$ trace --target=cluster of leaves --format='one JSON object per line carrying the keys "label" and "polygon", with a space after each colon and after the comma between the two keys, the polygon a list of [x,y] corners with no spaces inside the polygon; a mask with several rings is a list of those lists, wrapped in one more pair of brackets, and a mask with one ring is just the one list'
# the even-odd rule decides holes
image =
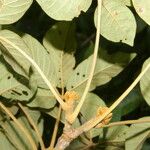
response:
{"label": "cluster of leaves", "polygon": [[[41,0],[36,0],[37,2],[30,0],[0,0],[0,25],[1,23],[0,37],[0,102],[3,102],[22,123],[28,129],[38,146],[37,138],[32,128],[17,106],[18,101],[26,106],[29,114],[34,118],[35,122],[39,127],[41,133],[45,130],[43,126],[43,114],[41,118],[41,112],[57,119],[58,108],[57,101],[41,77],[36,69],[22,54],[18,52],[17,48],[21,49],[26,54],[35,61],[46,77],[55,88],[59,89],[60,94],[64,91],[77,91],[81,97],[88,79],[91,66],[93,47],[94,49],[93,38],[93,32],[95,33],[94,21],[97,22],[97,10],[95,2],[91,0],[49,0],[45,1]],[[145,61],[149,56],[149,51],[148,40],[150,28],[150,0],[143,1],[133,0],[102,0],[101,27],[101,33],[102,37],[95,70],[89,92],[87,95],[84,105],[80,112],[83,115],[75,122],[75,126],[79,126],[87,120],[94,116],[99,106],[109,106],[112,102],[133,80],[139,72],[144,61],[143,70],[150,60]],[[69,150],[82,149],[87,149],[91,146],[100,149],[106,148],[110,150],[115,148],[137,150],[146,147],[144,143],[150,136],[150,123],[137,124],[129,126],[124,125],[119,127],[113,127],[101,129],[94,129],[74,141],[68,148]],[[149,109],[150,101],[150,77],[149,79],[150,68],[143,77],[138,86],[132,90],[132,91],[113,113],[113,117],[112,121],[118,121],[122,119],[128,119],[133,118],[128,115],[135,111],[141,105]],[[19,129],[15,127],[15,123],[0,109],[0,149],[14,149],[22,147],[22,149],[30,149],[27,139]],[[136,118],[140,117],[149,118],[147,114],[137,116],[133,114]],[[64,123],[63,111],[61,117],[61,122]],[[33,11],[40,12],[39,18]],[[96,144],[91,143],[90,139],[96,140]],[[32,19],[37,20],[35,25]],[[45,26],[41,32],[41,26]],[[44,12],[49,16],[47,17]],[[81,13],[82,11],[87,13]]]}

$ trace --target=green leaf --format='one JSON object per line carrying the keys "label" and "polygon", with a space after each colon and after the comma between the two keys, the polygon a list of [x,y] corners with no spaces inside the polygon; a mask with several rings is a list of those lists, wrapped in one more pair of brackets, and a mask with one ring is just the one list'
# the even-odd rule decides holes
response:
{"label": "green leaf", "polygon": [[[120,1],[119,3],[118,0],[110,0],[112,1],[107,0],[103,0],[102,8],[102,12],[101,17],[102,18],[101,23],[101,32],[102,36],[103,36],[109,40],[113,41],[114,42],[122,42],[130,45],[133,46],[135,34],[136,32],[136,22],[134,16],[130,10]],[[97,8],[94,16],[95,22],[96,25],[97,17]]]}
{"label": "green leaf", "polygon": [[[53,58],[55,61],[55,57],[51,57],[49,53],[46,50],[36,39],[31,36],[27,34],[25,34],[22,38],[24,42],[25,42],[27,46],[30,50],[30,54],[29,55],[36,63],[40,68],[47,78],[52,84],[55,87],[58,82],[57,80],[58,80],[55,68],[53,66]],[[33,72],[31,76],[30,82],[33,84],[35,84],[39,87],[44,88],[48,88],[47,86],[35,68],[33,66]]]}
{"label": "green leaf", "polygon": [[[97,111],[100,107],[102,107],[106,106],[103,100],[95,94],[93,93],[88,93],[86,97],[86,99],[84,103],[82,109],[81,107],[81,111],[80,111],[84,120],[84,122],[87,121],[96,115]],[[82,96],[82,93],[80,93],[80,96]]]}
{"label": "green leaf", "polygon": [[[125,147],[126,149],[135,150],[141,150],[142,147],[145,140],[149,137],[150,133],[150,123],[143,123],[139,124],[135,124],[131,125],[126,135],[126,140]],[[150,119],[150,117],[143,117],[145,118],[141,118],[140,120],[145,119]]]}
{"label": "green leaf", "polygon": [[125,137],[126,133],[128,130],[128,126],[116,126],[112,127],[106,128],[101,129],[103,128],[97,129],[92,129],[92,137],[95,137],[99,135],[100,141],[106,141],[104,142],[108,141],[111,141],[112,143],[117,141],[119,143],[125,142]]}
{"label": "green leaf", "polygon": [[15,22],[21,18],[28,9],[32,3],[33,0],[0,0],[0,24],[10,24]]}
{"label": "green leaf", "polygon": [[57,87],[64,88],[69,77],[73,70],[74,65],[75,67],[75,62],[74,53],[76,49],[75,32],[75,27],[74,23],[70,22],[60,22],[53,26],[46,34],[43,40],[43,43],[50,55],[50,59],[52,62],[57,72],[55,73],[58,75],[54,75],[59,79],[56,80],[60,81],[57,83]]}
{"label": "green leaf", "polygon": [[[17,148],[24,150],[29,150],[31,149],[31,145],[30,145],[28,140],[21,130],[18,127],[14,122],[10,120],[7,120],[1,124],[2,127],[7,134],[9,139],[13,144],[16,143],[15,145],[19,146]],[[18,120],[27,130],[31,135],[37,146],[38,146],[39,142],[35,133],[35,132],[30,125],[28,121],[25,116],[20,116],[18,119]],[[40,116],[40,112],[36,111],[32,111],[26,108],[25,107],[26,111],[27,111],[34,121],[34,122],[38,127],[41,134],[42,134],[43,130],[43,121],[41,118],[39,121]]]}
{"label": "green leaf", "polygon": [[[29,73],[30,63],[27,59],[23,57],[23,55],[19,53],[16,49],[4,41],[5,40],[0,39],[0,49],[5,59],[13,68],[16,72],[27,77]],[[28,54],[29,54],[29,50],[30,51],[26,45],[20,37],[15,33],[8,30],[1,30],[0,33],[0,37],[4,38],[10,41],[15,45],[17,46]],[[4,47],[1,46],[3,45]]]}
{"label": "green leaf", "polygon": [[145,1],[141,0],[132,0],[133,4],[134,7],[139,16],[148,24],[150,25],[150,1],[148,0],[143,0]]}
{"label": "green leaf", "polygon": [[0,146],[1,150],[16,150],[16,149],[9,141],[3,132],[3,131],[0,130]]}
{"label": "green leaf", "polygon": [[[148,105],[150,105],[150,77],[149,79],[150,75],[150,69],[148,69],[148,70],[144,75],[141,80],[140,83],[141,92]],[[150,62],[150,58],[147,60],[146,60],[143,66],[142,71]]]}
{"label": "green leaf", "polygon": [[18,81],[11,72],[8,71],[4,64],[0,63],[0,72],[1,70],[0,77],[0,95],[6,98],[13,100],[27,101],[32,97],[34,93],[34,89],[31,89],[26,86]]}
{"label": "green leaf", "polygon": [[37,92],[34,99],[26,105],[28,105],[28,106],[32,107],[36,107],[44,109],[49,109],[55,106],[56,102],[56,100],[54,96],[50,91],[51,90],[48,90],[39,88],[38,87]]}
{"label": "green leaf", "polygon": [[77,1],[71,0],[64,0],[66,1],[58,0],[45,0],[47,1],[40,0],[36,0],[44,11],[48,15],[52,18],[56,20],[71,20],[75,17],[78,17],[80,15],[81,11],[82,11],[86,12],[89,7],[90,7],[92,0],[75,0]]}
{"label": "green leaf", "polygon": [[[112,54],[111,55],[107,53],[107,51],[103,49],[100,49],[100,58],[97,59],[97,62],[93,78],[91,85],[90,90],[92,90],[97,86],[99,86],[106,83],[112,79],[112,77],[116,76],[122,70],[124,65],[125,65],[132,59],[132,55],[120,52]],[[67,90],[74,90],[83,91],[83,90],[85,87],[87,80],[89,76],[91,65],[90,67],[92,60],[92,56],[91,56],[85,60],[78,65],[70,76],[67,83]]]}
{"label": "green leaf", "polygon": [[116,109],[119,111],[120,109],[120,115],[123,116],[128,114],[134,110],[138,107],[139,107],[141,103],[143,100],[143,98],[138,87],[135,87],[124,100]]}

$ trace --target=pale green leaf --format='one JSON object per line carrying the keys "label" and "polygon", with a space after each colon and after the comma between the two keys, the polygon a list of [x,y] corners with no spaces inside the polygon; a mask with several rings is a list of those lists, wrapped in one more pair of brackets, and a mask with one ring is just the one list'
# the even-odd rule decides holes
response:
{"label": "pale green leaf", "polygon": [[125,137],[126,133],[128,130],[128,126],[114,126],[116,127],[103,128],[97,129],[93,129],[91,130],[92,132],[91,131],[92,135],[91,133],[92,137],[100,136],[99,137],[101,142],[102,139],[103,140],[107,141],[116,142],[117,140],[118,144],[120,141],[120,143],[125,142]]}
{"label": "pale green leaf", "polygon": [[70,22],[60,22],[53,26],[46,34],[43,40],[43,43],[50,55],[50,60],[52,61],[53,65],[53,67],[55,67],[57,71],[56,74],[57,72],[56,78],[57,76],[59,81],[57,84],[58,87],[64,88],[69,77],[73,70],[73,68],[75,65],[74,51],[76,50],[75,32],[75,28],[74,23]]}
{"label": "pale green leaf", "polygon": [[[107,0],[103,0],[102,8],[102,12],[101,17],[102,18],[101,23],[101,35],[108,39],[109,40],[115,42],[122,42],[130,45],[133,46],[135,34],[136,32],[136,22],[134,16],[130,10],[122,3],[117,0],[110,0],[112,1]],[[97,17],[97,8],[94,17],[96,23]]]}
{"label": "pale green leaf", "polygon": [[0,95],[6,98],[13,100],[27,101],[32,97],[34,93],[34,88],[33,90],[23,84],[22,84],[15,78],[13,74],[10,73],[7,69],[4,64],[0,63]]}
{"label": "pale green leaf", "polygon": [[32,3],[33,0],[0,0],[0,24],[10,24],[15,22],[19,20],[25,13],[28,9]]}
{"label": "pale green leaf", "polygon": [[50,90],[38,88],[37,91],[37,92],[34,99],[29,103],[27,105],[31,107],[36,107],[44,109],[49,109],[55,106],[56,102],[56,100],[54,96],[50,91]]}
{"label": "pale green leaf", "polygon": [[[70,145],[65,149],[68,150],[90,150],[88,149],[87,149],[91,143],[89,142],[90,143],[85,143],[81,137],[82,136],[79,137],[74,140],[72,140],[74,141],[70,143]],[[87,140],[88,140],[88,139],[87,138]],[[88,146],[88,144],[89,144],[89,145]]]}
{"label": "pale green leaf", "polygon": [[[18,52],[15,48],[4,41],[0,39],[0,50],[1,50],[3,55],[5,59],[13,68],[16,72],[27,77],[27,76],[29,73],[30,63],[27,59],[23,57],[23,55]],[[23,41],[17,34],[12,32],[8,30],[1,30],[0,33],[0,37],[4,38],[10,41],[15,45],[19,47],[20,49],[24,51],[28,54],[29,54],[29,50],[25,43]],[[4,46],[3,48],[1,45],[1,44]]]}
{"label": "pale green leaf", "polygon": [[[148,105],[150,105],[150,69],[147,69],[149,70],[145,73],[140,82],[140,86],[142,94]],[[147,60],[146,60],[143,66],[142,71],[150,62],[150,58]]]}
{"label": "pale green leaf", "polygon": [[132,0],[133,4],[134,7],[139,16],[148,24],[150,25],[150,1],[148,0]]}
{"label": "pale green leaf", "polygon": [[[142,147],[145,140],[149,137],[150,133],[150,123],[142,123],[140,124],[135,124],[131,125],[127,133],[126,134],[126,140],[125,147],[126,149],[135,150],[141,150]],[[145,119],[150,119],[150,117],[143,117],[145,118],[141,118],[140,120]]]}
{"label": "pale green leaf", "polygon": [[[52,60],[56,58],[54,57],[50,57],[50,55],[46,50],[36,39],[31,36],[27,34],[25,34],[22,38],[26,44],[27,46],[30,50],[30,56],[36,63],[40,68],[47,78],[52,84],[54,87],[58,81],[56,80],[59,79],[55,76],[57,75],[54,67],[53,66]],[[31,76],[31,81],[29,81],[33,84],[35,84],[39,87],[46,88],[48,88],[47,86],[35,68],[33,66],[32,70],[33,68],[33,74]]]}
{"label": "pale green leaf", "polygon": [[[111,55],[107,53],[107,51],[103,49],[100,49],[100,58],[97,59],[96,67],[91,85],[90,90],[92,90],[97,86],[99,86],[106,83],[112,79],[112,77],[116,76],[123,68],[133,57],[132,55],[120,52],[112,54]],[[92,56],[91,56],[88,58],[80,63],[71,75],[67,83],[67,90],[74,90],[83,91],[83,89],[84,89],[89,76],[91,65],[92,60]]]}
{"label": "pale green leaf", "polygon": [[44,11],[45,11],[45,13],[51,17],[56,20],[71,20],[75,17],[78,17],[80,15],[81,11],[86,12],[89,7],[90,7],[92,0],[63,0],[65,1],[59,0],[36,0]]}
{"label": "pale green leaf", "polygon": [[[16,147],[20,149],[20,146],[22,150],[29,150],[31,149],[31,145],[30,145],[28,140],[21,130],[18,127],[14,122],[10,120],[7,120],[1,124],[2,127],[7,134],[7,136],[12,143],[16,146],[17,146],[19,147]],[[22,116],[18,118],[18,120],[27,130],[31,135],[37,146],[38,146],[39,142],[36,135],[34,130],[33,129],[30,125],[27,119],[25,118],[27,117]],[[34,122],[38,127],[41,134],[42,134],[43,130],[43,121],[41,118],[39,121],[40,116],[40,112],[36,111],[32,111],[26,108],[25,108],[26,110],[32,118]]]}
{"label": "pale green leaf", "polygon": [[16,150],[16,149],[9,141],[3,132],[3,131],[0,130],[0,146],[1,150]]}

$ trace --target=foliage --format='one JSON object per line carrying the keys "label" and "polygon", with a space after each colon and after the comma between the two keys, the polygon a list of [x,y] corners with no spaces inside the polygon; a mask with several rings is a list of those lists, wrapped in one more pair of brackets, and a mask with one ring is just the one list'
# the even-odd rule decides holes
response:
{"label": "foliage", "polygon": [[[50,139],[57,133],[52,133],[54,124],[54,120],[59,120],[59,107],[62,106],[60,117],[60,124],[58,128],[58,135],[56,142],[65,129],[67,122],[74,129],[82,129],[81,133],[74,140],[69,142],[68,150],[85,149],[102,149],[111,150],[118,149],[145,150],[150,148],[149,137],[150,139],[150,77],[150,71],[149,67],[150,61],[149,56],[150,40],[150,1],[128,0],[98,0],[98,2],[90,0],[49,0],[45,1],[41,0],[0,0],[0,149],[4,150],[7,149],[21,149],[30,150],[31,146],[44,150],[41,143],[37,132],[28,116],[29,115],[32,119],[44,141],[45,147],[53,148],[55,146],[49,147]],[[129,95],[118,103],[112,111],[112,120],[107,122],[107,114],[99,123],[100,127],[95,126],[86,130],[86,123],[98,116],[99,107],[108,108],[108,112],[110,107],[123,92],[135,81],[136,77],[139,77],[140,82],[129,91]],[[93,60],[93,54],[95,50],[94,37],[98,41],[97,34],[101,35],[95,67],[89,89],[79,114],[75,121],[71,124],[68,118],[78,107],[87,87],[87,84],[90,79]],[[65,92],[76,91],[78,100],[72,103],[65,98]],[[16,124],[18,120],[27,131],[27,135],[25,135],[23,130]],[[123,120],[132,120],[128,122],[119,124]],[[101,12],[99,10],[100,1],[102,1]],[[100,20],[100,29],[98,24]],[[15,122],[12,116],[16,118]],[[100,33],[95,33],[100,30]],[[66,105],[70,106],[68,109]]]}

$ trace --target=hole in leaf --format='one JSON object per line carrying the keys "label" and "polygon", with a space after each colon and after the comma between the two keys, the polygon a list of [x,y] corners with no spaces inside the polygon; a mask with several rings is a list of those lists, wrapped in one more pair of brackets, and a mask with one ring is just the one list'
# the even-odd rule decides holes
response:
{"label": "hole in leaf", "polygon": [[22,92],[24,95],[28,96],[28,95],[27,91],[22,91]]}
{"label": "hole in leaf", "polygon": [[7,79],[10,79],[11,77],[12,76],[8,76]]}
{"label": "hole in leaf", "polygon": [[59,78],[59,81],[61,81],[61,78]]}
{"label": "hole in leaf", "polygon": [[18,95],[21,96],[22,94],[14,90],[12,90],[13,93]]}
{"label": "hole in leaf", "polygon": [[74,88],[74,86],[71,86],[71,88]]}
{"label": "hole in leaf", "polygon": [[85,77],[85,74],[83,74],[83,77]]}
{"label": "hole in leaf", "polygon": [[77,76],[78,75],[81,73],[77,72]]}

